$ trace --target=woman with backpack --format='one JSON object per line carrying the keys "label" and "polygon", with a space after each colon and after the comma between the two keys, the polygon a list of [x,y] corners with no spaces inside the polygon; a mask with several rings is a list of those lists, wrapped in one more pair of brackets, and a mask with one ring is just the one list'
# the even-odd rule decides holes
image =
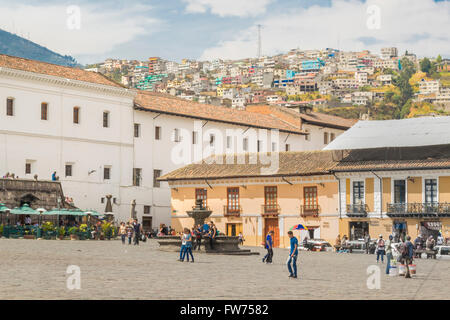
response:
{"label": "woman with backpack", "polygon": [[377,264],[379,261],[379,259],[381,255],[381,260],[383,264],[384,262],[385,246],[385,242],[381,234],[380,233],[379,238],[377,241],[377,246],[376,250],[377,254]]}

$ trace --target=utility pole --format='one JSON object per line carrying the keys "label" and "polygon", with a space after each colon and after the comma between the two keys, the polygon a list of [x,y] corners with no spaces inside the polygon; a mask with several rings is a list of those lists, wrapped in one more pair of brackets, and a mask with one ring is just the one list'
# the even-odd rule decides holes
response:
{"label": "utility pole", "polygon": [[262,48],[261,31],[262,25],[260,24],[257,25],[258,29],[258,49],[257,54],[258,58],[261,58],[262,54]]}

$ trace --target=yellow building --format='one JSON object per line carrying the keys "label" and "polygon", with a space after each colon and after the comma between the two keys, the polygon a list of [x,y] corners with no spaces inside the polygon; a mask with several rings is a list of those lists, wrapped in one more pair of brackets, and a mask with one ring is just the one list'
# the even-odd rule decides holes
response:
{"label": "yellow building", "polygon": [[218,86],[217,89],[217,97],[223,97],[223,93],[224,89],[222,86]]}
{"label": "yellow building", "polygon": [[210,218],[222,233],[234,236],[243,233],[246,245],[259,246],[270,229],[275,231],[274,242],[277,247],[288,247],[287,231],[295,225],[300,223],[308,227],[309,231],[296,232],[302,238],[308,233],[308,238],[322,238],[332,242],[339,231],[338,210],[338,181],[328,172],[335,164],[332,158],[332,152],[318,152],[284,152],[279,154],[279,169],[275,174],[261,175],[262,165],[258,159],[258,164],[249,164],[248,154],[245,164],[193,164],[175,171],[161,178],[161,180],[168,181],[172,191],[171,201],[172,207],[172,227],[179,232],[183,227],[193,228],[193,220],[185,213],[193,208],[196,199],[203,199],[205,204],[213,213]]}
{"label": "yellow building", "polygon": [[409,160],[402,159],[403,148],[398,148],[398,152],[384,160],[378,160],[385,150],[376,150],[376,160],[371,160],[371,153],[364,149],[345,151],[287,152],[278,153],[278,169],[274,174],[265,175],[260,172],[263,167],[258,158],[257,164],[250,164],[248,154],[243,164],[227,163],[222,156],[222,163],[205,163],[191,164],[166,175],[160,179],[168,182],[172,190],[172,226],[178,231],[185,227],[192,228],[193,221],[186,214],[195,204],[195,199],[203,199],[205,205],[213,211],[210,220],[214,221],[220,231],[229,235],[237,235],[242,232],[246,240],[245,245],[260,245],[269,230],[275,230],[275,246],[288,247],[287,231],[293,226],[300,223],[308,227],[309,231],[297,232],[298,237],[321,238],[334,245],[337,235],[347,235],[351,240],[363,238],[367,231],[373,239],[382,234],[385,238],[392,234],[397,238],[408,234],[414,239],[419,234],[426,236],[432,235],[436,238],[440,232],[444,238],[450,238],[450,146],[444,146],[433,153],[429,147],[409,148]]}

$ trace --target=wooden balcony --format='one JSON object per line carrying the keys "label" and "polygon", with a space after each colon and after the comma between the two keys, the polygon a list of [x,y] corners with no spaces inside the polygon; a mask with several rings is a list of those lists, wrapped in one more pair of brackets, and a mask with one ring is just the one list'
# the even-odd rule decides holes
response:
{"label": "wooden balcony", "polygon": [[366,204],[350,204],[352,205],[347,205],[347,216],[350,217],[367,217],[368,207]]}
{"label": "wooden balcony", "polygon": [[318,205],[301,205],[300,210],[300,216],[304,218],[311,217],[318,217],[320,212],[320,206]]}
{"label": "wooden balcony", "polygon": [[241,211],[242,213],[242,208],[240,205],[236,206],[228,206],[226,205],[222,208],[224,208],[224,213],[223,213],[225,217],[240,217]]}
{"label": "wooden balcony", "polygon": [[390,217],[450,217],[450,203],[441,203],[434,202],[430,203],[401,203],[387,204],[387,215]]}
{"label": "wooden balcony", "polygon": [[271,204],[269,205],[262,205],[261,208],[261,215],[264,216],[278,216],[280,212],[280,206],[277,204]]}

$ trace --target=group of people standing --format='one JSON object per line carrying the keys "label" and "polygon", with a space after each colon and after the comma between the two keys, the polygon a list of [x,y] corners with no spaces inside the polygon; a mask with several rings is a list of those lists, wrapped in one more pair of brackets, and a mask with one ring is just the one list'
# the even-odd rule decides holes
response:
{"label": "group of people standing", "polygon": [[218,234],[217,226],[211,221],[208,225],[206,222],[203,226],[201,225],[194,226],[191,230],[186,227],[181,235],[182,244],[181,244],[179,261],[184,262],[185,257],[189,263],[189,257],[191,257],[191,262],[194,262],[193,252],[191,251],[200,250],[202,239],[209,239],[209,244],[211,249],[214,250],[214,243],[215,239]]}
{"label": "group of people standing", "polygon": [[130,246],[134,235],[134,242],[133,240],[134,245],[139,245],[139,241],[142,240],[143,230],[141,225],[138,221],[137,219],[132,219],[126,223],[121,221],[119,229],[119,235],[121,236],[122,244],[126,244],[126,240],[128,237],[128,243]]}

